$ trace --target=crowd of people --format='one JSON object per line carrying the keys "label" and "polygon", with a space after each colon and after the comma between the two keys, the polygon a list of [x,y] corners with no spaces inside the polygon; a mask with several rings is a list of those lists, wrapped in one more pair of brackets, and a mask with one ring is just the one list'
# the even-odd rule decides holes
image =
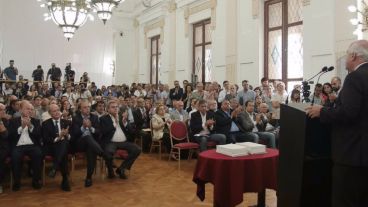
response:
{"label": "crowd of people", "polygon": [[[99,87],[84,73],[79,82],[75,82],[75,72],[68,63],[63,76],[61,69],[53,63],[45,76],[42,67],[38,65],[32,74],[33,82],[22,77],[11,59],[10,65],[1,72],[2,80],[0,85],[4,87],[0,96],[0,166],[0,194],[3,190],[1,184],[4,178],[5,160],[10,157],[14,182],[11,190],[18,191],[21,186],[22,159],[24,155],[29,155],[33,180],[32,185],[36,190],[42,187],[40,182],[42,161],[45,155],[50,155],[54,158],[52,168],[47,175],[54,178],[58,171],[62,176],[61,190],[71,191],[68,176],[68,153],[86,152],[87,170],[84,187],[92,187],[92,177],[98,156],[105,159],[109,178],[113,179],[117,175],[123,179],[127,179],[126,170],[130,169],[142,151],[148,151],[152,141],[162,140],[168,153],[175,143],[170,139],[169,126],[174,121],[181,121],[187,124],[190,140],[199,143],[201,152],[206,150],[209,141],[221,144],[250,141],[264,144],[271,148],[277,148],[279,130],[280,104],[302,102],[300,86],[296,86],[290,95],[286,92],[284,83],[280,81],[269,81],[266,77],[262,79],[259,87],[253,88],[247,80],[242,81],[241,88],[236,84],[224,80],[222,86],[216,82],[206,83],[194,83],[184,80],[181,85],[178,81],[174,81],[174,88],[170,88],[168,84],[143,84],[139,83],[104,86]],[[335,76],[330,83],[317,84],[311,97],[315,104],[332,105],[341,87],[341,80]],[[116,149],[125,149],[129,155],[114,172],[113,158]],[[142,149],[135,144],[135,139],[142,139]],[[145,132],[147,128],[151,128],[152,134]]]}

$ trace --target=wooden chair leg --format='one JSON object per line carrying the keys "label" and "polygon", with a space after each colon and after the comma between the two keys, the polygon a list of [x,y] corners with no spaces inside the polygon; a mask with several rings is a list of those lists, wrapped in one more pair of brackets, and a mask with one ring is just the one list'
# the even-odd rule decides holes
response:
{"label": "wooden chair leg", "polygon": [[43,166],[42,177],[43,182],[42,180],[44,187],[45,185],[45,179],[46,175],[45,177],[46,173],[46,162],[44,158],[43,162]]}
{"label": "wooden chair leg", "polygon": [[12,188],[13,184],[13,174],[11,168],[10,170],[10,188]]}
{"label": "wooden chair leg", "polygon": [[75,168],[75,158],[73,155],[71,158],[71,169],[69,178],[72,183],[73,181],[73,176]]}
{"label": "wooden chair leg", "polygon": [[179,147],[178,149],[178,161],[179,165],[178,163],[179,167],[178,165],[179,172],[181,169],[181,151]]}
{"label": "wooden chair leg", "polygon": [[162,145],[161,144],[163,143],[159,142],[159,147],[158,145],[159,149],[159,158],[161,161],[161,149],[162,151],[161,147]]}

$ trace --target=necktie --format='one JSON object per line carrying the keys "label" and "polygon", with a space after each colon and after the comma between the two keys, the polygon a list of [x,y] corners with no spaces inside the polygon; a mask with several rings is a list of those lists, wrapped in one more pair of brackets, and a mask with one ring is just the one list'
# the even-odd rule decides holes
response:
{"label": "necktie", "polygon": [[55,128],[56,134],[60,134],[59,133],[58,120],[55,120]]}

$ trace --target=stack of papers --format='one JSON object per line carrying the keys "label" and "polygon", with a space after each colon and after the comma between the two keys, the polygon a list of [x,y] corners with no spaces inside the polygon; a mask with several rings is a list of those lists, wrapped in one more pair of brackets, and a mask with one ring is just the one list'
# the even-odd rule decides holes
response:
{"label": "stack of papers", "polygon": [[241,143],[222,145],[217,145],[216,148],[216,152],[222,154],[233,157],[243,156],[251,154],[265,154],[266,152],[266,146],[264,145],[259,144],[250,142],[243,142],[245,143]]}
{"label": "stack of papers", "polygon": [[216,148],[216,152],[222,154],[227,155],[232,157],[236,157],[241,156],[248,155],[248,151],[246,147],[244,146],[239,145],[235,144],[228,144],[226,145],[217,145]]}
{"label": "stack of papers", "polygon": [[249,154],[265,154],[266,152],[266,146],[264,145],[251,142],[245,142],[243,143],[237,143],[237,145],[243,146],[247,148]]}

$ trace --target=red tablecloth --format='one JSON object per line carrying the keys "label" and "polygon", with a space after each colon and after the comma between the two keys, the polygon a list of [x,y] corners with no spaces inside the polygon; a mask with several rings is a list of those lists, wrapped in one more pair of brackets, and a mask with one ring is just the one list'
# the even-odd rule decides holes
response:
{"label": "red tablecloth", "polygon": [[267,149],[267,154],[253,155],[238,157],[232,157],[220,154],[213,150],[209,150],[201,153],[198,159],[193,178],[193,180],[197,185],[197,196],[203,201],[205,198],[205,184],[209,182],[214,185],[214,204],[221,207],[234,206],[241,203],[243,200],[243,193],[248,192],[261,192],[267,188],[276,190],[277,184],[277,180],[278,150],[272,149]]}

